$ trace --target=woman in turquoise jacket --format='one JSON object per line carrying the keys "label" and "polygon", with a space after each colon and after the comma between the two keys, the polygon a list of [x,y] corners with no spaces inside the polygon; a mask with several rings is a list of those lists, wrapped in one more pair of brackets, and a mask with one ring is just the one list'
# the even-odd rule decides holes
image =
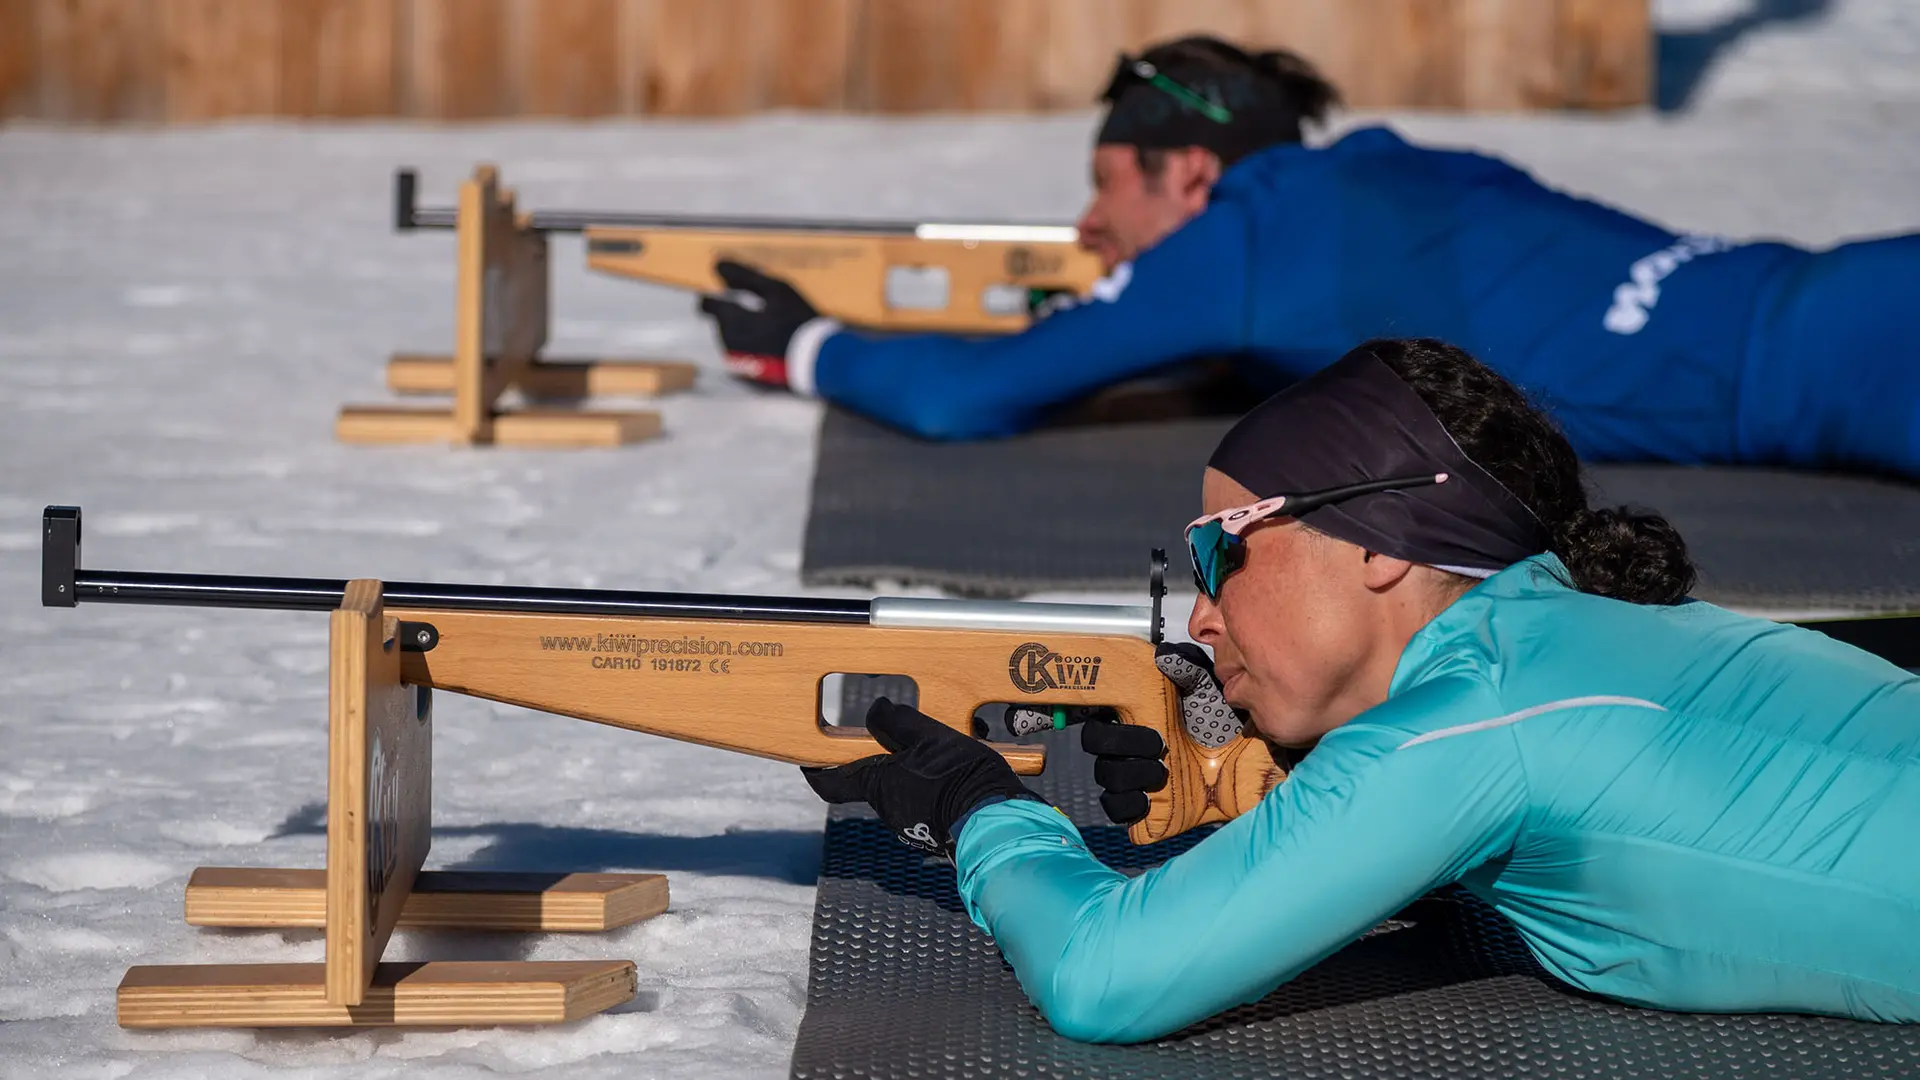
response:
{"label": "woman in turquoise jacket", "polygon": [[[992,751],[909,709],[880,702],[867,723],[892,753],[808,776],[824,798],[868,801],[904,840],[950,853],[968,912],[998,943],[1032,1001],[1064,1035],[1101,1042],[1149,1040],[1268,993],[1437,886],[1459,882],[1510,919],[1544,967],[1570,985],[1623,1002],[1696,1012],[1793,1011],[1908,1023],[1920,1016],[1920,678],[1823,635],[1685,600],[1694,578],[1681,538],[1658,516],[1588,508],[1572,449],[1512,386],[1462,352],[1433,341],[1373,342],[1251,412],[1223,441],[1204,478],[1205,517],[1188,530],[1200,595],[1189,629],[1214,655],[1169,648],[1161,665],[1180,685],[1191,728],[1230,702],[1296,764],[1258,806],[1152,871],[1130,879],[1094,859],[1069,821],[1025,789]],[[1099,722],[1086,727],[1110,817],[1135,818],[1165,777],[1157,735]]]}

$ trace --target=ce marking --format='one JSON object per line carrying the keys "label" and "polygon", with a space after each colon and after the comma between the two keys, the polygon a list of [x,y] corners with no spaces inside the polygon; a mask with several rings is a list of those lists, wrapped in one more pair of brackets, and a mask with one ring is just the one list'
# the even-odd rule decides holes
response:
{"label": "ce marking", "polygon": [[725,659],[717,658],[708,661],[708,668],[711,673],[726,675],[730,674],[730,658]]}

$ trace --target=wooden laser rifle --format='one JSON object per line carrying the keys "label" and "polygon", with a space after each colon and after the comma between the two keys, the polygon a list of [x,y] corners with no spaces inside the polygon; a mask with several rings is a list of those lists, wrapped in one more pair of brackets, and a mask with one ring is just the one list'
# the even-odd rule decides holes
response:
{"label": "wooden laser rifle", "polygon": [[[1263,742],[1248,736],[1209,750],[1185,732],[1174,690],[1153,664],[1154,646],[1162,639],[1165,556],[1155,551],[1146,606],[888,597],[866,600],[390,582],[377,583],[387,619],[397,622],[401,681],[810,767],[844,764],[882,749],[860,729],[823,726],[818,702],[823,679],[834,673],[904,675],[915,680],[921,710],[964,732],[978,708],[996,702],[1043,708],[1111,706],[1124,722],[1152,727],[1167,745],[1168,785],[1151,796],[1148,816],[1128,830],[1134,843],[1151,843],[1243,813],[1283,777]],[[108,603],[335,611],[351,583],[343,580],[92,570],[80,567],[80,508],[48,507],[43,520],[43,605]],[[1798,621],[1907,668],[1920,668],[1920,623],[1908,615]],[[1019,773],[1033,775],[1044,766],[1044,750],[1015,744],[994,744]]]}
{"label": "wooden laser rifle", "polygon": [[[846,323],[883,330],[1006,334],[1026,328],[1037,305],[1054,294],[1086,295],[1102,274],[1098,258],[1076,247],[1077,231],[1073,226],[1009,223],[949,223],[864,220],[801,220],[764,217],[716,217],[588,211],[534,211],[522,214],[523,225],[534,232],[583,234],[590,269],[712,295],[725,289],[712,270],[721,258],[747,263],[791,282],[822,314]],[[395,173],[395,228],[400,231],[456,228],[456,209],[417,206],[417,178],[411,169]]]}
{"label": "wooden laser rifle", "polygon": [[[1111,706],[1125,722],[1152,727],[1166,742],[1170,782],[1151,796],[1149,814],[1128,831],[1134,843],[1154,842],[1249,810],[1282,776],[1261,740],[1245,737],[1211,750],[1190,737],[1181,723],[1177,695],[1152,662],[1162,625],[1164,553],[1155,552],[1147,606],[886,597],[869,600],[512,587],[90,570],[80,566],[80,509],[49,506],[43,521],[43,604],[111,603],[322,611],[338,610],[350,586],[375,587],[399,645],[399,681],[410,686],[455,692],[800,765],[843,764],[882,750],[862,729],[824,727],[819,706],[822,681],[833,673],[905,675],[915,680],[920,710],[964,732],[983,705],[1007,702],[1033,707]],[[1020,774],[1034,775],[1045,763],[1041,747],[994,744]]]}

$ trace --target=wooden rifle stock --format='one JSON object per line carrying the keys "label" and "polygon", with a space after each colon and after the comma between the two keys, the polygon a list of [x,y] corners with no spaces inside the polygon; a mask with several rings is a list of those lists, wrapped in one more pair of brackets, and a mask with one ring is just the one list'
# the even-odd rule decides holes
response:
{"label": "wooden rifle stock", "polygon": [[[846,323],[885,330],[1008,334],[1029,326],[1035,306],[1056,294],[1086,295],[1102,274],[1097,257],[1077,247],[1077,231],[1071,226],[1009,223],[946,223],[693,216],[582,211],[537,211],[521,215],[521,226],[531,231],[582,233],[587,240],[587,266],[601,272],[713,295],[726,290],[712,269],[723,258],[750,264],[792,283],[820,313]],[[395,176],[395,226],[400,230],[456,227],[455,210],[417,206],[417,178],[409,169]]]}
{"label": "wooden rifle stock", "polygon": [[[396,623],[402,681],[805,766],[835,766],[882,751],[862,729],[823,727],[818,709],[822,680],[832,673],[905,675],[915,680],[921,711],[963,732],[980,706],[1007,701],[1029,707],[1112,706],[1124,721],[1157,730],[1168,747],[1169,784],[1150,796],[1149,816],[1128,830],[1134,843],[1150,843],[1247,811],[1282,775],[1261,741],[1244,737],[1212,751],[1187,736],[1175,691],[1153,664],[1162,589],[1157,566],[1148,607],[892,598],[867,601],[382,582],[385,615]],[[94,602],[317,610],[339,607],[347,581],[84,570],[79,563],[80,511],[74,507],[48,507],[43,520],[43,603],[52,607]],[[1040,748],[995,743],[1018,773],[1032,775],[1045,765]]]}

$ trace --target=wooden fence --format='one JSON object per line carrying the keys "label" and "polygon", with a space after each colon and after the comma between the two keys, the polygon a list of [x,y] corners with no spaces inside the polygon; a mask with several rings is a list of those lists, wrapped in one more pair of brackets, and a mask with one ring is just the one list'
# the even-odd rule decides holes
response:
{"label": "wooden fence", "polygon": [[234,116],[480,118],[537,116],[720,115],[775,108],[903,112],[1086,108],[1105,81],[1117,50],[1186,32],[1207,30],[1246,44],[1291,47],[1321,66],[1355,106],[1491,109],[1604,108],[1642,104],[1649,96],[1651,41],[1647,0],[0,0],[0,115],[61,122],[198,121]]}

